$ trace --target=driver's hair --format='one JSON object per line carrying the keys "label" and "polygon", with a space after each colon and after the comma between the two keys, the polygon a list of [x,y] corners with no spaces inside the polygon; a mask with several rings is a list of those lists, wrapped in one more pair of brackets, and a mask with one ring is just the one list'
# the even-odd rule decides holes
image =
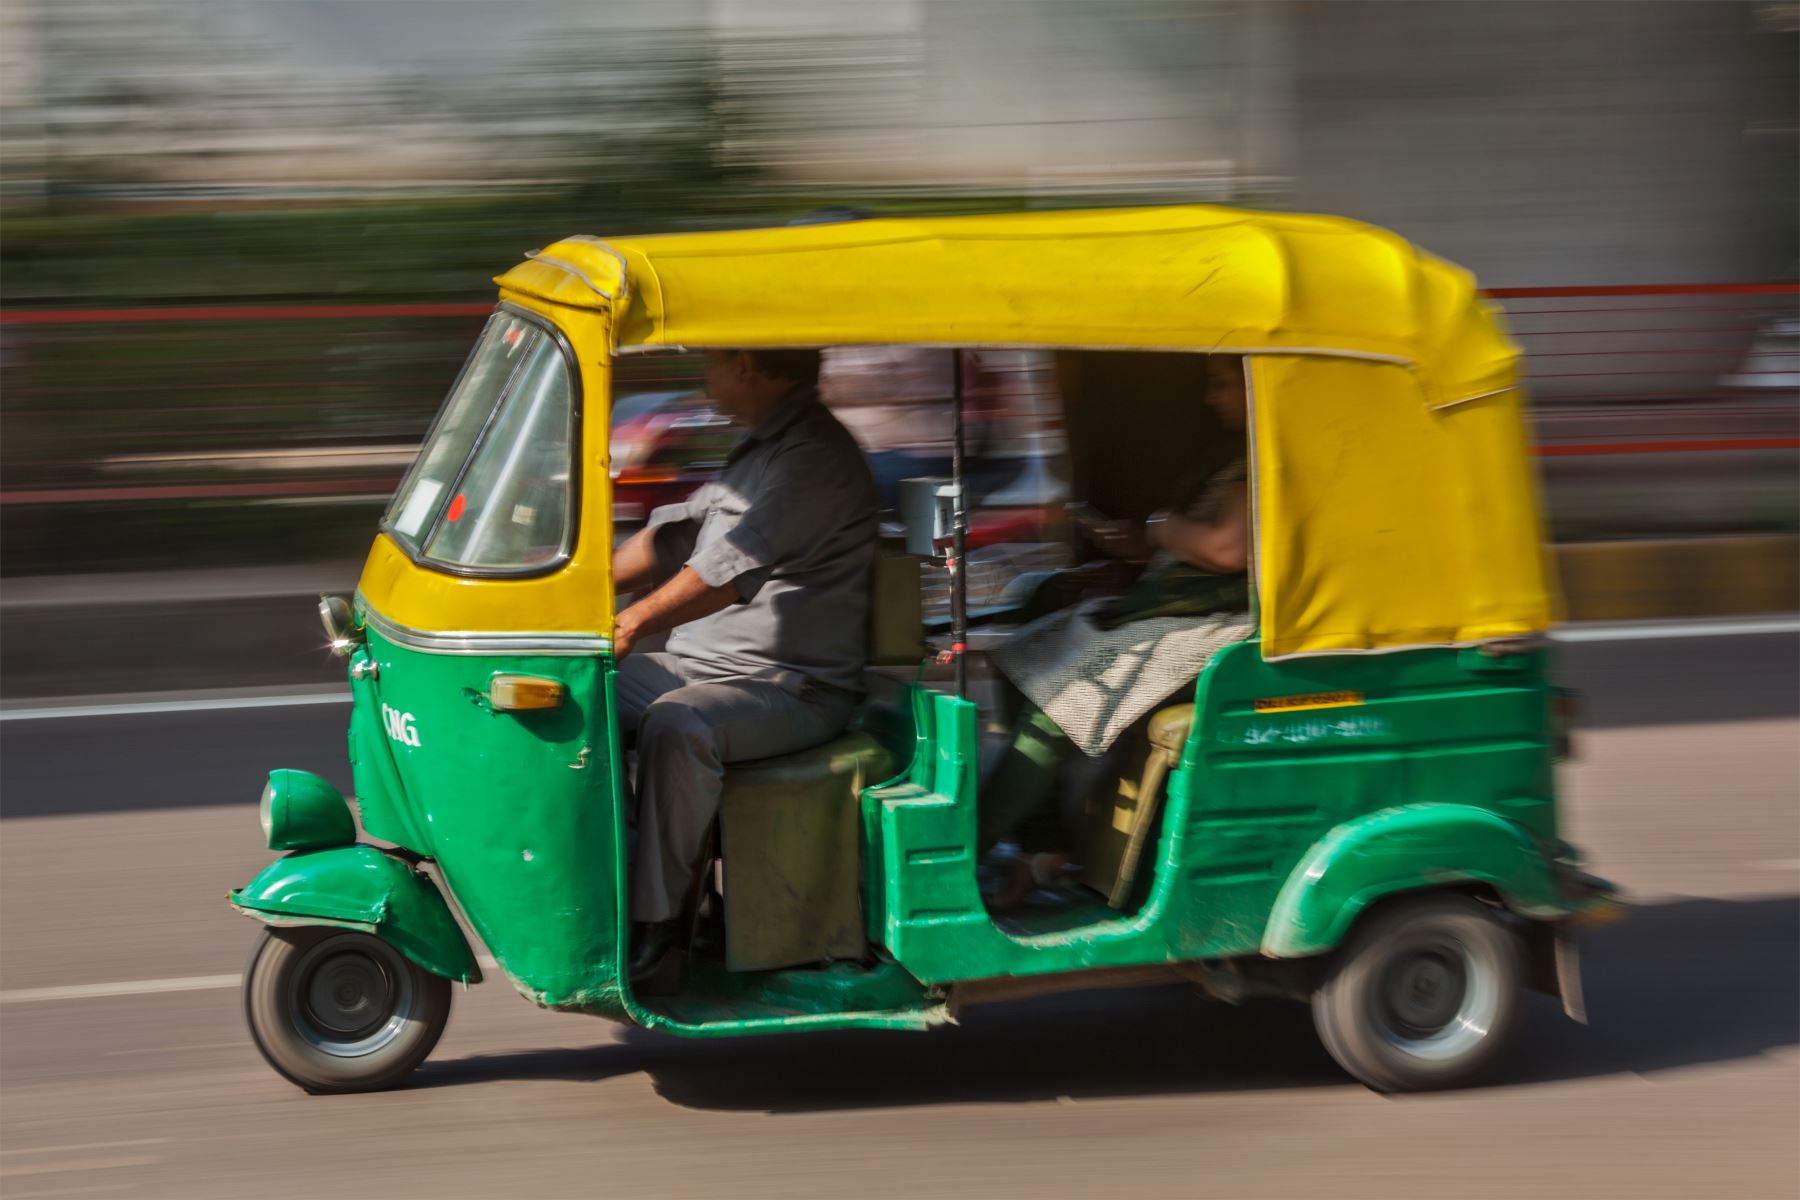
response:
{"label": "driver's hair", "polygon": [[744,349],[743,353],[749,358],[752,367],[766,377],[787,381],[806,387],[817,387],[820,372],[821,355],[818,349]]}

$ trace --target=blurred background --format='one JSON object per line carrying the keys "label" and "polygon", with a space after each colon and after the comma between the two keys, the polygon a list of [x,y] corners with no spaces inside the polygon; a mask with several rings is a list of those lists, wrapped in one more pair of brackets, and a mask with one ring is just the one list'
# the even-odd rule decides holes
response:
{"label": "blurred background", "polygon": [[[328,1172],[384,1194],[592,1194],[595,1182],[648,1195],[713,1194],[706,1149],[736,1156],[743,1195],[762,1171],[789,1196],[929,1187],[945,1195],[1187,1191],[1170,1145],[1226,1195],[1587,1195],[1794,1195],[1797,859],[1794,611],[1800,607],[1800,4],[1790,0],[1471,2],[1104,0],[0,0],[0,718],[5,832],[4,1075],[0,1187],[8,1196],[274,1194]],[[559,236],[750,226],[804,219],[1195,202],[1342,214],[1382,225],[1476,272],[1527,351],[1536,448],[1571,616],[1581,620],[1563,658],[1594,731],[1566,786],[1573,834],[1646,905],[1590,959],[1598,1034],[1542,1023],[1502,1089],[1414,1106],[1367,1107],[1286,1017],[1252,1014],[1199,1033],[1172,1003],[1118,1016],[1098,1000],[997,1014],[915,1043],[851,1037],[723,1050],[575,1027],[481,988],[415,1092],[304,1111],[237,1036],[231,988],[244,934],[217,899],[266,857],[246,810],[270,765],[312,766],[342,779],[342,666],[322,650],[316,595],[351,590],[378,517],[495,300],[492,277]],[[973,357],[974,600],[1055,559],[1063,492],[1054,372],[1043,356],[1011,351]],[[621,522],[684,493],[714,472],[737,434],[707,408],[690,361],[624,360],[613,434]],[[943,469],[949,364],[848,349],[835,355],[826,389],[883,482]],[[1138,1023],[1145,1036],[1074,1049],[1067,1015]],[[1662,641],[1617,623],[1695,619]],[[781,1113],[785,1126],[734,1123],[744,1110]],[[1613,1082],[1679,1078],[1665,1093]],[[1296,1123],[1318,1154],[1292,1155]]]}
{"label": "blurred background", "polygon": [[[1655,542],[1636,600],[1606,588],[1618,549],[1564,555],[1577,617],[1793,608],[1800,324],[1796,323],[1796,5],[1746,2],[1513,4],[706,0],[516,3],[320,0],[5,0],[1,68],[0,563],[10,602],[48,604],[83,593],[79,574],[264,567],[301,571],[308,589],[349,584],[375,521],[492,302],[491,276],[558,235],[758,225],[825,211],[901,214],[1201,201],[1339,213],[1379,223],[1473,270],[1506,308],[1527,352],[1554,533],[1559,543]],[[730,442],[698,406],[693,373],[667,362],[622,370],[621,392],[660,393],[621,406],[617,437],[625,505],[659,502],[702,479]],[[1007,508],[1053,501],[1058,429],[1039,413],[1053,378],[1019,356],[990,364],[997,426],[982,454],[1043,462],[985,474]],[[893,469],[928,462],[945,449],[865,412],[858,433]],[[1717,554],[1725,539],[1733,582],[1696,595],[1686,554]],[[846,382],[858,405],[944,403],[925,380],[901,397]]]}

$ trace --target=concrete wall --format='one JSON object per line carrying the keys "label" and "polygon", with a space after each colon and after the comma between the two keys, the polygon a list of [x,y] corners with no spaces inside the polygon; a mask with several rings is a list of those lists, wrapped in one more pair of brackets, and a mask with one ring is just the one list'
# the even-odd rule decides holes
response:
{"label": "concrete wall", "polygon": [[[1356,1],[1285,6],[1294,18],[1298,115],[1295,206],[1367,218],[1471,268],[1490,286],[1687,282],[1766,278],[1792,272],[1794,211],[1791,173],[1794,37],[1770,25],[1760,6],[1731,0],[1690,2],[1406,3]],[[1778,139],[1782,117],[1790,128],[1785,145]]]}

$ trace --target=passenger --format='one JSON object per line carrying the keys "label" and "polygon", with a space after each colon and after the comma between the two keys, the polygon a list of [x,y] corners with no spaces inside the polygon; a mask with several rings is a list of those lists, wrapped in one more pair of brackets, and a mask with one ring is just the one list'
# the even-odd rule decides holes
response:
{"label": "passenger", "polygon": [[[1121,597],[1051,614],[1022,628],[992,657],[1002,672],[1028,699],[1012,726],[1008,746],[981,790],[980,847],[984,851],[1013,836],[1023,852],[989,906],[999,909],[1018,905],[1038,886],[1052,882],[1071,861],[1072,833],[1056,802],[1059,781],[1081,750],[1098,757],[1131,721],[1190,685],[1220,643],[1240,639],[1247,631],[1250,526],[1246,463],[1241,453],[1222,468],[1179,484],[1170,505],[1142,523],[1081,519],[1093,543],[1106,554],[1149,564],[1133,588]],[[1213,355],[1208,358],[1206,400],[1226,429],[1240,434],[1248,424],[1244,362],[1240,356]],[[1115,687],[1093,688],[1094,678],[1109,667],[1122,677]],[[1245,620],[1204,622],[1196,618],[1242,613]],[[1080,731],[1060,726],[1072,713],[1084,719]],[[1092,761],[1075,791],[1084,792],[1095,774]],[[1142,624],[1158,618],[1169,620],[1156,628]]]}
{"label": "passenger", "polygon": [[[684,502],[655,509],[644,528],[617,550],[614,572],[618,592],[655,589],[618,614],[614,636],[619,721],[637,748],[632,977],[652,974],[675,942],[679,918],[720,801],[725,764],[792,752],[828,741],[845,727],[858,701],[867,657],[868,590],[877,529],[876,489],[857,443],[817,397],[818,351],[709,351],[705,391],[721,412],[748,428],[720,475]],[[673,629],[664,652],[632,652],[639,640]]]}

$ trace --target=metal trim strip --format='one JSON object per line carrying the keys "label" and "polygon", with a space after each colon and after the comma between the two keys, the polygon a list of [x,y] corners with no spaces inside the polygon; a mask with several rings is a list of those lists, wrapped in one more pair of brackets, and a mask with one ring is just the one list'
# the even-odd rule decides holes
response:
{"label": "metal trim strip", "polygon": [[371,606],[359,590],[356,594],[356,609],[366,623],[385,639],[399,645],[429,653],[460,655],[489,655],[507,653],[521,653],[557,656],[591,655],[611,651],[610,639],[598,635],[551,631],[425,631],[402,625],[384,616]]}
{"label": "metal trim strip", "polygon": [[544,254],[538,251],[530,251],[526,256],[528,260],[543,263],[554,267],[574,277],[596,295],[610,302],[614,302],[618,299],[614,294],[600,287],[582,270],[577,266],[557,257]]}
{"label": "metal trim strip", "polygon": [[[1405,355],[1311,346],[1269,347],[1200,346],[1192,343],[1160,344],[1045,342],[853,342],[765,343],[751,348],[782,349],[829,349],[838,346],[878,345],[891,348],[962,350],[1063,350],[1159,353],[1187,353],[1203,355],[1266,356],[1294,355],[1299,356],[1341,358],[1410,367],[1416,366],[1415,360]],[[658,353],[693,352],[710,348],[702,343],[635,342],[621,345],[614,352],[617,357]]]}
{"label": "metal trim strip", "polygon": [[631,295],[629,264],[623,254],[607,242],[591,234],[577,234],[561,240],[590,245],[610,256],[618,262],[620,270],[620,294],[615,298],[621,301],[628,299]]}

